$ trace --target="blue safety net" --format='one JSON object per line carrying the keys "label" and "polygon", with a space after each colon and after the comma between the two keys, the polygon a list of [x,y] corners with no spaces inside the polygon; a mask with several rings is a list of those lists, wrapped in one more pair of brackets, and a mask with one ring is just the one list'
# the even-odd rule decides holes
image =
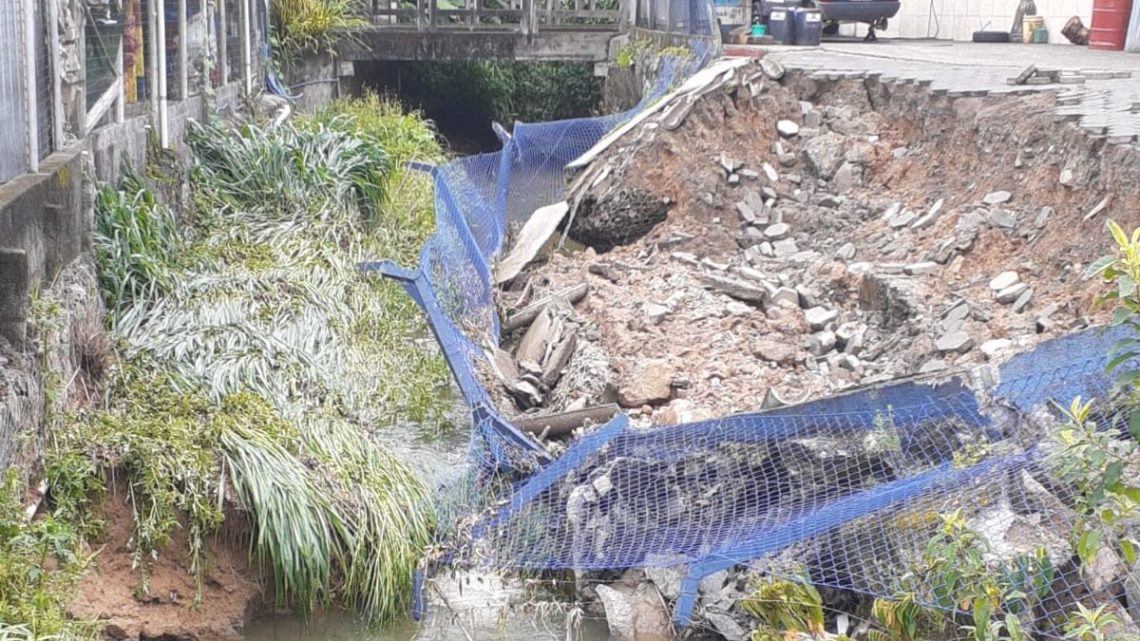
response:
{"label": "blue safety net", "polygon": [[[686,625],[696,607],[716,607],[729,570],[748,568],[753,574],[811,580],[815,585],[882,597],[910,594],[920,602],[954,611],[943,576],[932,574],[929,545],[947,532],[946,515],[956,514],[981,541],[978,555],[991,570],[1007,579],[994,607],[1041,634],[1059,637],[1061,622],[1087,596],[1122,595],[1129,571],[1120,571],[1103,585],[1089,588],[1068,531],[1054,527],[1056,519],[1075,521],[1075,498],[1049,462],[1049,437],[1066,419],[1058,410],[1076,396],[1099,399],[1094,419],[1101,431],[1127,433],[1112,406],[1105,356],[1122,331],[1090,330],[1044,343],[1003,363],[930,379],[903,381],[785,408],[668,427],[633,429],[622,415],[574,440],[556,458],[499,414],[475,372],[500,340],[491,267],[511,227],[538,208],[564,199],[567,182],[565,167],[604,136],[704,66],[716,55],[715,37],[693,37],[692,55],[665,59],[656,84],[633,110],[612,116],[516,125],[499,152],[461,158],[434,169],[436,229],[414,270],[379,263],[362,266],[400,280],[422,307],[472,414],[471,452],[476,478],[440,501],[449,538],[448,562],[500,569],[606,571],[633,568],[674,568],[678,584],[662,591],[674,602],[675,622]],[[697,36],[713,36],[712,4],[673,0],[677,19]]]}

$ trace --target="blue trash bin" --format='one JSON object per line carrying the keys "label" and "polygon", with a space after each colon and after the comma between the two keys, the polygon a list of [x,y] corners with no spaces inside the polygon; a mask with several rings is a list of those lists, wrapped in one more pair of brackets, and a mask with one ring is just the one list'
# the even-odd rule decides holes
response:
{"label": "blue trash bin", "polygon": [[794,18],[791,11],[783,9],[773,9],[769,15],[768,20],[768,33],[777,44],[794,44]]}
{"label": "blue trash bin", "polygon": [[801,46],[817,46],[821,44],[822,30],[822,22],[820,10],[802,8],[794,10],[794,44]]}

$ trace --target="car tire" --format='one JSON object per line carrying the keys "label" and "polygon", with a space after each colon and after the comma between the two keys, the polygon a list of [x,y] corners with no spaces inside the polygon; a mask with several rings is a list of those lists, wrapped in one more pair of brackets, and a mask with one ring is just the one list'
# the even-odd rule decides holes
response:
{"label": "car tire", "polygon": [[975,31],[972,38],[975,43],[1006,43],[1010,42],[1010,33],[1005,31]]}

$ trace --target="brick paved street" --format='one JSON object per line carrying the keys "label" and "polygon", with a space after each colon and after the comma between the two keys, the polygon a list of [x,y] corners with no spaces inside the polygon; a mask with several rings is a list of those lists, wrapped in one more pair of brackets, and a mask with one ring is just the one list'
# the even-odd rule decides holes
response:
{"label": "brick paved street", "polygon": [[[1085,47],[1058,45],[990,44],[936,41],[881,40],[877,43],[849,42],[827,42],[819,47],[754,47],[726,46],[728,55],[765,55],[780,61],[790,68],[809,71],[827,76],[854,74],[876,74],[885,80],[929,85],[933,91],[954,95],[978,95],[1040,91],[1058,91],[1057,118],[1075,120],[1092,135],[1106,136],[1110,143],[1135,143],[1140,135],[1140,55],[1092,50]],[[1035,85],[1012,85],[1007,81],[1030,65],[1062,72],[1062,83]]]}

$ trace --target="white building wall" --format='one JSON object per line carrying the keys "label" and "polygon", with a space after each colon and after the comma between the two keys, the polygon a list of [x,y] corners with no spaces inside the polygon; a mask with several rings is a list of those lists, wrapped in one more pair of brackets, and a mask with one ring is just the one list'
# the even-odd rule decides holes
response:
{"label": "white building wall", "polygon": [[[884,35],[888,37],[911,38],[931,38],[969,41],[976,30],[1010,30],[1020,0],[902,0],[901,9]],[[1043,15],[1051,43],[1069,43],[1060,33],[1069,18],[1075,15],[1080,17],[1086,27],[1090,25],[1093,0],[1035,0],[1038,15]]]}

